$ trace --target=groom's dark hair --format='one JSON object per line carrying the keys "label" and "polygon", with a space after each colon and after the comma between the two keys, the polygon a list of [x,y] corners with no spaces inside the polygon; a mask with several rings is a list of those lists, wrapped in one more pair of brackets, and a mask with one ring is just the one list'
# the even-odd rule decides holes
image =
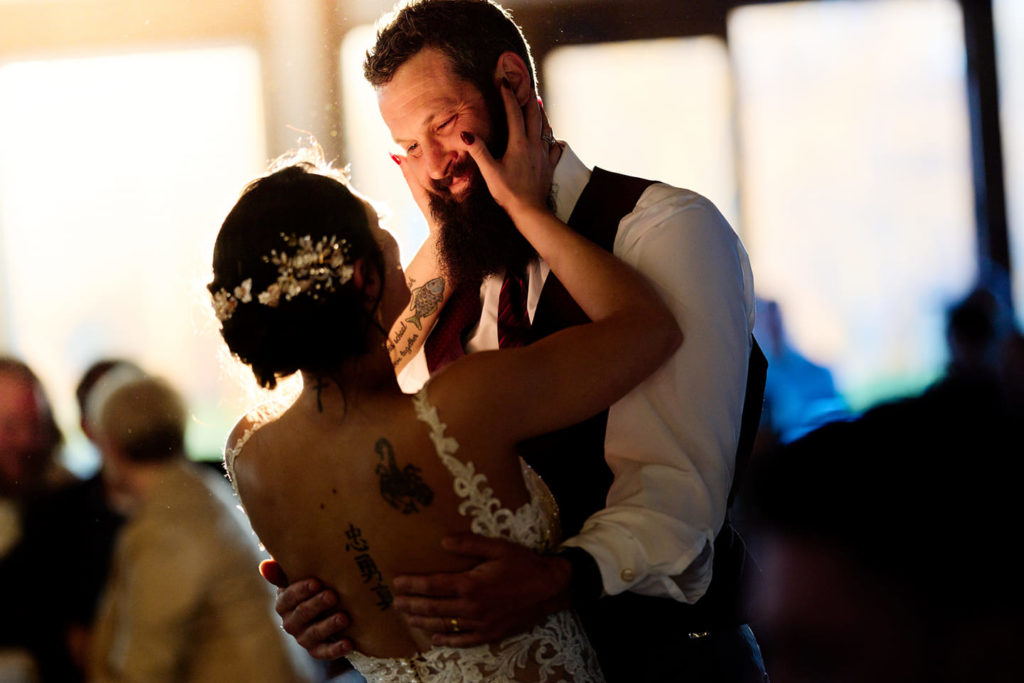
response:
{"label": "groom's dark hair", "polygon": [[364,76],[375,88],[390,82],[398,68],[425,47],[440,49],[450,60],[456,75],[473,84],[484,94],[494,88],[493,72],[500,54],[510,51],[520,56],[530,69],[531,85],[536,86],[535,69],[529,47],[519,27],[505,8],[486,0],[414,0],[397,6],[394,11],[382,18],[374,45],[367,53],[364,65]]}

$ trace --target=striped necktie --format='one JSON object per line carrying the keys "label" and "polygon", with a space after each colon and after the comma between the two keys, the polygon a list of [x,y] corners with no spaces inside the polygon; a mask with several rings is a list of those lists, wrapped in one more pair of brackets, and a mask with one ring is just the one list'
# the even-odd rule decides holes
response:
{"label": "striped necktie", "polygon": [[523,273],[507,273],[500,292],[497,323],[499,348],[508,348],[526,345],[530,326],[530,322],[527,310],[527,283]]}
{"label": "striped necktie", "polygon": [[478,322],[481,311],[480,290],[479,285],[470,286],[458,285],[442,310],[434,329],[425,341],[425,351],[429,373],[434,373],[449,363],[464,355],[464,345],[469,332]]}

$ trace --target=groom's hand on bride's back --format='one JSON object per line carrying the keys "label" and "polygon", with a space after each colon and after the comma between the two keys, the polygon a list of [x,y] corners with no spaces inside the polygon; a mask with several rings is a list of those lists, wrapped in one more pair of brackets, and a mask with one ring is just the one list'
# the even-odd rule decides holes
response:
{"label": "groom's hand on bride's back", "polygon": [[457,554],[476,558],[479,562],[471,569],[463,572],[397,576],[394,580],[395,606],[406,615],[409,624],[432,633],[432,643],[438,646],[467,647],[500,640],[510,635],[528,630],[548,615],[569,606],[568,590],[572,569],[570,563],[561,557],[539,554],[521,545],[497,538],[488,538],[469,533],[447,537],[443,542],[444,549]]}
{"label": "groom's hand on bride's back", "polygon": [[289,634],[316,659],[327,661],[335,660],[349,653],[353,648],[351,640],[343,637],[343,632],[349,625],[349,616],[340,610],[338,596],[334,591],[327,589],[315,578],[309,578],[291,583],[278,563],[273,560],[265,560],[259,565],[260,573],[269,582],[278,588],[275,610],[281,616],[283,629]]}

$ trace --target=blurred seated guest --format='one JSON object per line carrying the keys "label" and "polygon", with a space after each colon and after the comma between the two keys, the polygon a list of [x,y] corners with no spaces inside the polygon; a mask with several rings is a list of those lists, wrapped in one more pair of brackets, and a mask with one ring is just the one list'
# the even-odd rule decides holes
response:
{"label": "blurred seated guest", "polygon": [[186,458],[184,440],[187,411],[179,394],[161,379],[145,378],[123,384],[110,393],[98,411],[98,440],[103,462],[102,472],[109,496],[128,519],[117,541],[112,568],[93,637],[89,675],[91,681],[188,681],[192,683],[235,681],[267,681],[282,682],[308,680],[298,657],[294,658],[272,611],[273,598],[255,568],[260,560],[255,538],[241,520],[224,478]]}
{"label": "blurred seated guest", "polygon": [[1004,335],[998,301],[989,290],[980,287],[973,290],[965,297],[949,308],[947,315],[946,338],[950,356],[946,372],[947,377],[960,378],[987,378],[997,374],[998,356],[1000,341]]}
{"label": "blurred seated guest", "polygon": [[[121,519],[106,503],[101,477],[99,473],[87,479],[68,478],[66,483],[34,499],[25,511],[22,539],[3,566],[4,583],[22,587],[11,613],[19,616],[11,622],[24,634],[30,634],[43,681],[70,683],[83,680],[88,634],[94,619],[99,595],[106,581],[114,538]],[[115,370],[136,378],[142,376],[142,370],[128,361],[111,359],[95,362],[85,373],[75,389],[83,432],[91,439],[93,432],[86,417],[86,403],[98,381]],[[53,586],[62,586],[60,591],[51,590]],[[75,576],[75,581],[67,581],[67,576]]]}
{"label": "blurred seated guest", "polygon": [[1013,325],[1012,314],[1006,305],[987,288],[978,287],[948,309],[946,330],[949,358],[945,371],[927,390],[928,394],[940,396],[951,394],[958,396],[968,395],[980,406],[986,406],[988,410],[1006,412],[1007,418],[1020,422],[1024,417],[1024,337]]}
{"label": "blurred seated guest", "polygon": [[1020,417],[1024,417],[1024,333],[1018,330],[1014,330],[1003,343],[1000,354],[1000,363],[1002,383],[1005,388],[1005,397],[1011,414]]}
{"label": "blurred seated guest", "polygon": [[779,681],[825,683],[833,681],[916,682],[1020,681],[1018,646],[1024,637],[1024,603],[1016,556],[1022,515],[1016,494],[1022,470],[1020,441],[1000,407],[977,401],[974,393],[937,392],[877,406],[855,421],[831,423],[763,457],[752,467],[749,492],[759,524],[753,540],[764,576],[753,603],[767,663]]}
{"label": "blurred seated guest", "polygon": [[[106,581],[115,534],[121,519],[106,503],[99,473],[85,480],[68,476],[66,483],[33,499],[25,510],[22,539],[3,566],[3,581],[20,587],[10,614],[19,616],[11,621],[19,631],[31,638],[33,651],[39,661],[41,680],[69,683],[83,680],[88,633],[94,618],[99,595]],[[92,439],[92,432],[86,417],[86,402],[99,379],[116,370],[134,378],[142,376],[142,370],[127,361],[105,360],[96,363],[85,372],[76,389],[83,431]],[[58,592],[52,586],[62,586]]]}
{"label": "blurred seated guest", "polygon": [[949,359],[943,375],[929,388],[934,391],[971,391],[985,394],[1002,401],[1012,401],[1020,389],[1012,379],[1020,379],[1019,369],[1014,369],[1013,350],[1018,343],[1019,333],[1012,326],[1012,315],[1006,306],[987,288],[977,287],[947,310],[946,337]]}
{"label": "blurred seated guest", "polygon": [[74,480],[70,472],[61,466],[57,458],[63,439],[40,381],[32,370],[22,361],[9,356],[0,356],[0,585],[5,586],[0,607],[0,651],[4,651],[5,671],[32,668],[44,680],[61,680],[63,643],[39,603],[31,600],[30,595],[50,595],[54,587],[39,583],[39,574],[53,566],[36,563],[31,552],[31,541],[41,539],[33,530],[36,514],[50,494]]}
{"label": "blurred seated guest", "polygon": [[38,668],[33,657],[27,651],[16,649],[7,649],[0,645],[0,680],[4,683],[37,683],[39,679]]}
{"label": "blurred seated guest", "polygon": [[[36,565],[51,568],[45,582],[37,585],[56,585],[63,576],[74,575],[77,579],[58,595],[49,591],[36,597],[48,601],[47,610],[51,619],[61,619],[57,626],[74,670],[66,669],[59,679],[63,681],[84,680],[88,654],[88,641],[101,592],[106,582],[117,531],[124,519],[107,503],[101,471],[97,470],[95,474],[61,489],[53,495],[35,516]],[[83,373],[75,389],[81,430],[95,446],[97,429],[94,425],[98,416],[88,416],[88,403],[98,404],[93,391],[98,385],[109,392],[119,384],[143,377],[144,373],[138,365],[126,359],[107,358],[93,362]]]}
{"label": "blurred seated guest", "polygon": [[83,373],[75,389],[76,400],[79,411],[79,417],[81,430],[95,447],[99,447],[97,442],[99,411],[104,401],[103,393],[110,393],[120,385],[135,379],[142,379],[146,374],[139,365],[127,359],[119,358],[105,358],[93,362]]}
{"label": "blurred seated guest", "polygon": [[23,516],[26,506],[46,492],[72,479],[72,475],[58,463],[57,456],[63,437],[53,417],[52,411],[42,385],[32,370],[23,362],[12,357],[0,356],[0,558],[5,557],[21,538]]}
{"label": "blurred seated guest", "polygon": [[769,442],[780,441],[785,444],[828,422],[848,416],[848,406],[836,388],[831,370],[811,361],[794,347],[787,335],[780,306],[777,301],[759,298],[756,302],[755,336],[760,342],[768,360],[762,428],[772,432]]}

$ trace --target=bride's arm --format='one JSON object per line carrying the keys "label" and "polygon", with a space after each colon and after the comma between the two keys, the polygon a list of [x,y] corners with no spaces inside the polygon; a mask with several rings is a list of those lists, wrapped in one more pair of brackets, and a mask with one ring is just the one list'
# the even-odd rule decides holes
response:
{"label": "bride's arm", "polygon": [[494,199],[502,206],[593,323],[566,329],[512,353],[474,354],[462,360],[456,385],[464,400],[482,414],[504,415],[501,406],[518,405],[516,421],[496,419],[495,428],[512,437],[522,438],[572,424],[609,406],[660,366],[678,347],[683,339],[677,321],[648,281],[625,263],[572,230],[551,213],[546,204],[554,161],[559,151],[541,140],[542,115],[536,102],[527,103],[525,117],[510,87],[501,87],[509,122],[509,141],[506,153],[499,162],[492,158],[482,140],[464,130],[463,144],[477,163]]}

